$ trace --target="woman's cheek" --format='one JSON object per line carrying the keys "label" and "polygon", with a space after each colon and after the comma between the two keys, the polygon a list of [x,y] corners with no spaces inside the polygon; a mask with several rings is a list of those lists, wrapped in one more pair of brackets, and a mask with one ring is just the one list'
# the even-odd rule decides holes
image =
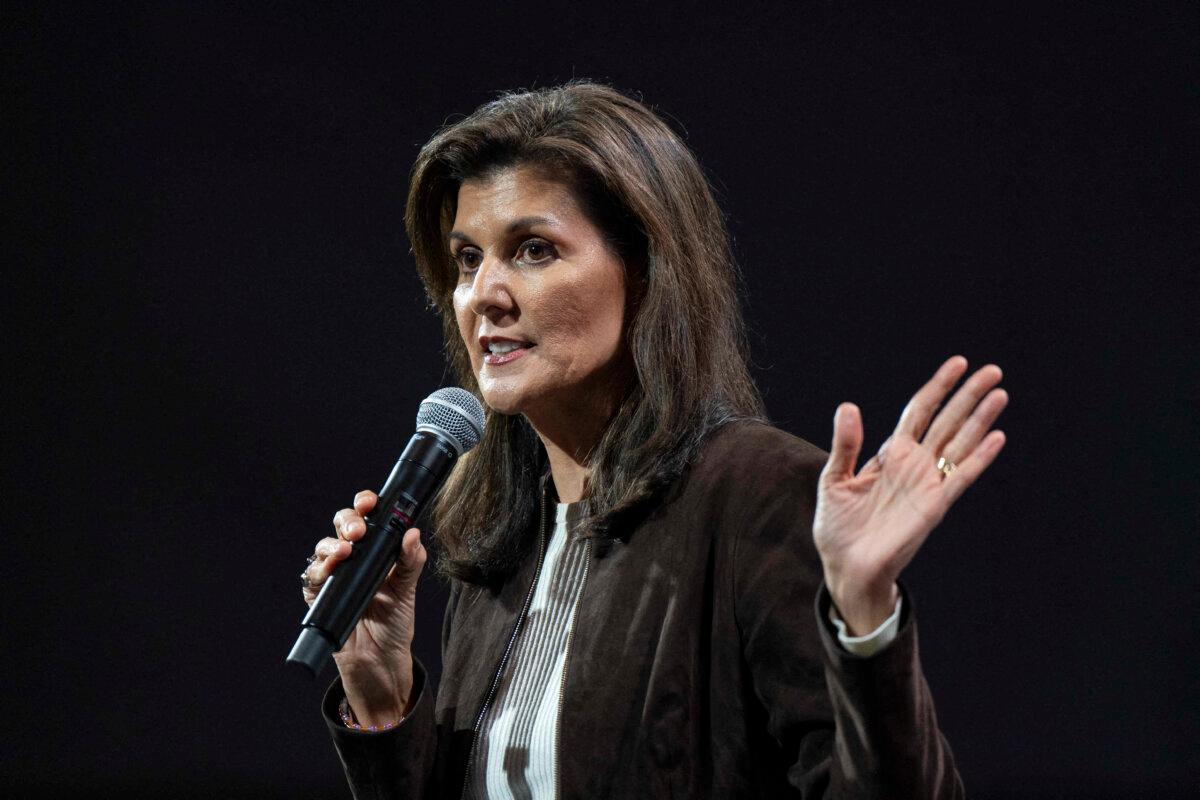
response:
{"label": "woman's cheek", "polygon": [[472,347],[475,336],[475,318],[468,308],[470,288],[470,284],[459,284],[453,295],[453,306],[460,337],[471,356],[472,364],[476,362],[476,347]]}

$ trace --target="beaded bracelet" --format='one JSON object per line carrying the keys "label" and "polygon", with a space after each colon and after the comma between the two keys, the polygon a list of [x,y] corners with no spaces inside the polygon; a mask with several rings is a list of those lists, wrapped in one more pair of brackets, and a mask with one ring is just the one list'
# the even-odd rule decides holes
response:
{"label": "beaded bracelet", "polygon": [[380,725],[374,725],[366,726],[362,725],[355,720],[346,698],[343,698],[339,706],[339,713],[341,720],[346,727],[355,730],[371,732],[381,732],[397,727],[404,719],[403,715],[398,720]]}

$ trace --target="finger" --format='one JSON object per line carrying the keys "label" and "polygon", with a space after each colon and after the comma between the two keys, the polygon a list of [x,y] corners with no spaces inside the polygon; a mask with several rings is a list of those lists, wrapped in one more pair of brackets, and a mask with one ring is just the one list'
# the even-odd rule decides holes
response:
{"label": "finger", "polygon": [[332,537],[326,537],[319,542],[314,550],[315,560],[311,562],[306,570],[310,583],[319,584],[323,582],[337,565],[348,557],[352,551],[351,543]]}
{"label": "finger", "polygon": [[405,532],[402,542],[400,556],[397,560],[388,577],[389,582],[396,588],[411,588],[416,584],[427,558],[427,552],[420,538],[420,531],[414,527]]}
{"label": "finger", "polygon": [[356,541],[362,538],[366,531],[366,523],[362,515],[354,509],[346,508],[335,513],[333,520],[334,529],[339,538],[349,541]]}
{"label": "finger", "polygon": [[920,440],[926,429],[933,414],[943,399],[964,373],[967,367],[967,360],[959,354],[949,359],[940,366],[933,376],[910,400],[906,406],[894,431],[894,435],[908,435],[915,439]]}
{"label": "finger", "polygon": [[973,452],[993,425],[1009,401],[1008,394],[1002,389],[997,388],[988,393],[979,403],[951,440],[939,452],[954,463],[963,460]]}
{"label": "finger", "polygon": [[353,505],[355,511],[364,516],[374,509],[378,499],[377,493],[369,490],[363,490],[356,494]]}
{"label": "finger", "polygon": [[311,605],[320,589],[337,564],[349,556],[352,548],[351,543],[332,537],[327,537],[318,542],[314,550],[314,558],[306,567],[302,574],[305,579],[302,590],[305,601]]}
{"label": "finger", "polygon": [[967,456],[945,480],[943,484],[947,499],[947,505],[956,501],[969,486],[990,466],[1005,444],[1006,438],[1002,431],[996,430],[988,434],[969,456]]}
{"label": "finger", "polygon": [[860,409],[850,402],[839,405],[835,413],[833,436],[829,458],[822,472],[822,480],[837,481],[853,477],[863,439],[863,428]]}
{"label": "finger", "polygon": [[[1000,382],[1003,373],[997,365],[989,364],[976,371],[951,398],[937,414],[922,442],[935,454],[941,454],[947,443],[954,437],[984,396]],[[958,452],[969,452],[969,449]]]}

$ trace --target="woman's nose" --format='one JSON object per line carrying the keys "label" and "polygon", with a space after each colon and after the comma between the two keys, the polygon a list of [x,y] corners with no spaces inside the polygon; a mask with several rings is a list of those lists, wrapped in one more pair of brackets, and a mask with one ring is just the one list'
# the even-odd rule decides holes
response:
{"label": "woman's nose", "polygon": [[484,258],[472,280],[469,304],[473,312],[479,315],[495,318],[511,313],[515,308],[510,271],[507,264],[501,259],[489,256]]}

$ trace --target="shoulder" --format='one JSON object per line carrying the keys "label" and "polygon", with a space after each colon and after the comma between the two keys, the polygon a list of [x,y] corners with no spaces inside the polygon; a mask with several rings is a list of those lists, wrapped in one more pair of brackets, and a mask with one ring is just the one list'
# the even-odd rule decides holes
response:
{"label": "shoulder", "polygon": [[751,529],[776,528],[780,520],[802,520],[810,526],[815,506],[818,478],[828,456],[824,451],[808,442],[763,422],[746,420],[729,423],[709,435],[681,481],[672,503],[702,515],[718,530],[729,529],[743,535],[753,535]]}
{"label": "shoulder", "polygon": [[825,451],[804,440],[762,422],[744,421],[730,424],[710,435],[687,475],[677,502],[715,544],[719,570],[728,574],[728,588],[738,607],[739,624],[749,624],[786,597],[792,598],[785,606],[797,610],[811,604],[821,577],[820,561],[812,536],[819,477],[828,457]]}
{"label": "shoulder", "polygon": [[712,484],[734,481],[757,492],[769,492],[784,485],[793,485],[797,482],[814,485],[829,455],[822,449],[802,439],[763,422],[745,420],[730,423],[709,435],[691,469],[691,480],[710,488]]}
{"label": "shoulder", "polygon": [[805,460],[817,459],[823,463],[828,454],[820,448],[794,435],[759,420],[746,419],[727,423],[711,433],[702,448],[702,454],[715,453],[730,456],[750,451],[786,458]]}

